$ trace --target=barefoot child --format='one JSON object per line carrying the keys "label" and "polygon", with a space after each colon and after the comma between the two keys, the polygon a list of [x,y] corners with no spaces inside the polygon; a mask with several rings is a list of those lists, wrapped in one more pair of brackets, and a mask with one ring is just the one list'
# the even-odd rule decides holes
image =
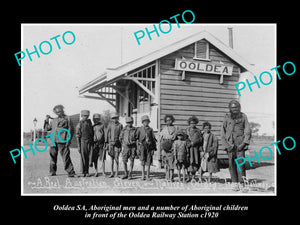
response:
{"label": "barefoot child", "polygon": [[136,133],[138,144],[138,154],[141,162],[142,168],[142,176],[141,180],[145,180],[145,164],[147,167],[147,181],[151,180],[150,177],[150,167],[152,163],[154,151],[156,151],[156,139],[154,135],[153,129],[149,126],[150,120],[148,116],[144,114],[141,119],[143,125],[137,129],[137,133]]}
{"label": "barefoot child", "polygon": [[211,124],[208,122],[204,122],[203,125],[203,132],[204,130],[203,137],[203,146],[204,156],[202,164],[199,170],[200,174],[200,181],[202,178],[202,176],[204,172],[209,172],[209,175],[208,182],[211,182],[212,174],[213,173],[219,172],[217,157],[218,145],[218,140],[216,136],[210,131],[211,129]]}
{"label": "barefoot child", "polygon": [[105,162],[106,156],[104,146],[105,137],[104,130],[104,126],[101,122],[101,115],[97,113],[93,115],[93,119],[94,125],[93,124],[94,137],[94,141],[92,150],[90,156],[90,165],[91,167],[94,163],[95,173],[95,175],[93,176],[97,177],[98,175],[98,158],[101,163],[102,171],[102,175],[105,176]]}
{"label": "barefoot child", "polygon": [[88,119],[90,112],[87,110],[82,110],[81,113],[81,118],[82,118],[79,122],[76,127],[76,135],[78,146],[78,150],[80,154],[81,162],[80,160],[81,169],[81,173],[82,171],[84,177],[89,175],[89,157],[91,149],[93,142],[93,130],[92,123],[90,119]]}
{"label": "barefoot child", "polygon": [[[126,117],[125,122],[126,120],[126,125],[122,131],[120,136],[120,140],[122,144],[122,156],[124,168],[124,176],[121,178],[124,179],[128,178],[128,180],[132,179],[132,172],[134,164],[134,160],[136,156],[136,129],[133,125],[133,118],[131,117]],[[130,160],[130,164],[129,173],[128,172],[127,165],[128,159]]]}
{"label": "barefoot child", "polygon": [[114,162],[116,162],[116,172],[115,177],[118,177],[119,167],[119,155],[121,151],[121,144],[119,139],[121,131],[122,131],[123,127],[124,126],[120,123],[119,122],[119,118],[118,114],[115,114],[111,116],[112,121],[113,120],[109,125],[107,130],[108,148],[109,146],[108,154],[110,155],[111,159],[111,173],[109,177],[110,178],[114,177]]}
{"label": "barefoot child", "polygon": [[185,130],[188,136],[189,154],[190,157],[189,162],[189,175],[191,175],[191,180],[195,182],[195,177],[196,171],[198,171],[200,164],[200,147],[202,143],[202,135],[200,130],[195,126],[197,125],[199,121],[197,117],[195,116],[191,116],[188,120],[189,127]]}
{"label": "barefoot child", "polygon": [[178,178],[180,183],[181,181],[181,169],[183,173],[183,182],[186,183],[186,177],[185,175],[187,171],[188,166],[189,152],[188,148],[187,143],[184,139],[184,135],[183,131],[178,131],[176,134],[177,138],[178,139],[174,141],[173,146],[175,158],[175,163],[177,167],[178,173]]}
{"label": "barefoot child", "polygon": [[163,118],[166,124],[160,133],[160,137],[161,155],[164,168],[165,168],[166,178],[167,181],[173,181],[174,170],[175,164],[174,159],[175,161],[174,155],[173,148],[172,150],[172,145],[176,137],[176,132],[178,129],[177,127],[173,125],[175,119],[173,115],[167,115]]}

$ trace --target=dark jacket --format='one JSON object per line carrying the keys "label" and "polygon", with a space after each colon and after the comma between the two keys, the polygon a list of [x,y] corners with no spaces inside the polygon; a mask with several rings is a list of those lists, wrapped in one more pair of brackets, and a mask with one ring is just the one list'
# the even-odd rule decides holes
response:
{"label": "dark jacket", "polygon": [[[211,161],[209,160],[215,161],[217,158],[218,144],[218,140],[216,136],[212,133],[209,133],[209,134],[208,138],[206,142],[203,142],[203,148],[204,152],[210,153],[209,154],[209,159],[207,160]],[[203,136],[204,138],[204,135]]]}
{"label": "dark jacket", "polygon": [[135,144],[136,140],[136,133],[137,129],[135,127],[131,127],[131,129],[127,124],[121,132],[120,137],[120,139],[121,143],[125,145],[130,145]]}
{"label": "dark jacket", "polygon": [[120,123],[119,122],[116,124],[113,122],[112,122],[108,125],[107,132],[107,140],[105,141],[110,142],[119,142],[120,135],[123,128],[123,125]]}
{"label": "dark jacket", "polygon": [[186,132],[188,137],[188,141],[193,143],[192,147],[193,146],[197,147],[200,146],[202,143],[202,139],[203,141],[202,135],[200,129],[196,128],[192,128],[188,127],[186,130]]}
{"label": "dark jacket", "polygon": [[237,117],[233,119],[231,115],[231,113],[226,113],[221,130],[221,142],[227,151],[231,151],[234,146],[237,146],[243,143],[245,144],[244,150],[248,149],[248,145],[250,144],[251,135],[251,131],[249,123],[247,117],[244,113],[241,112]]}
{"label": "dark jacket", "polygon": [[[60,141],[57,134],[58,134],[59,130],[60,130],[63,128],[68,129],[71,135],[70,141],[72,137],[74,132],[73,126],[69,117],[65,115],[62,117],[58,117],[53,119],[50,123],[51,124],[47,123],[45,124],[44,129],[47,131],[49,131],[48,134],[55,132],[55,135],[52,136],[54,140],[54,142],[59,143],[66,143],[61,141]],[[60,132],[60,137],[62,140],[66,140],[68,139],[68,135],[67,131],[64,131],[64,130]],[[50,144],[51,143],[53,142],[51,140]],[[53,144],[51,144],[52,147]]]}
{"label": "dark jacket", "polygon": [[142,126],[137,128],[136,137],[139,143],[147,144],[149,148],[149,150],[156,150],[156,141],[157,141],[155,137],[153,129],[150,127],[146,127]]}
{"label": "dark jacket", "polygon": [[92,142],[94,139],[93,125],[92,124],[90,119],[84,121],[80,120],[76,127],[76,135],[77,139],[82,140],[87,140]]}

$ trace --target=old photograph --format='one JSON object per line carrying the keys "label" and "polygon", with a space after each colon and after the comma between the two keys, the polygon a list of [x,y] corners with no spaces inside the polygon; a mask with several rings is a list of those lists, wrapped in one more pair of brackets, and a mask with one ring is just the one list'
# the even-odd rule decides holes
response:
{"label": "old photograph", "polygon": [[272,68],[276,67],[276,24],[179,24],[173,23],[158,24],[21,24],[22,51],[15,57],[21,66],[22,92],[21,116],[22,122],[21,191],[22,195],[217,195],[246,195],[255,196],[276,195],[276,162],[277,152],[273,144],[276,140],[276,74]]}

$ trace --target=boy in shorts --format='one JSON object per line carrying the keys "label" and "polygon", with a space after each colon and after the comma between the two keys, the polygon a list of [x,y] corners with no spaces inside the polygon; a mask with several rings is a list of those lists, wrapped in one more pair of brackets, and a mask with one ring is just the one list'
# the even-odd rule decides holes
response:
{"label": "boy in shorts", "polygon": [[[155,151],[157,150],[156,145],[156,139],[153,130],[149,125],[150,121],[149,116],[145,115],[141,117],[142,123],[144,125],[138,128],[137,129],[136,135],[138,143],[138,154],[141,162],[142,168],[142,176],[141,180],[151,180],[150,177],[150,167],[152,163],[154,151]],[[145,166],[146,164],[148,168],[147,171],[147,178],[145,178]]]}
{"label": "boy in shorts", "polygon": [[114,114],[111,116],[112,122],[108,125],[107,134],[107,140],[109,148],[108,153],[110,155],[111,159],[111,173],[109,177],[110,178],[114,177],[114,160],[116,163],[116,172],[115,177],[118,177],[119,167],[119,154],[121,151],[121,143],[119,139],[123,126],[120,122],[119,124],[119,118],[118,114]]}
{"label": "boy in shorts", "polygon": [[104,126],[101,122],[101,115],[97,113],[96,112],[93,116],[93,121],[94,123],[93,127],[94,135],[94,141],[92,150],[90,156],[90,166],[92,166],[94,164],[95,171],[95,175],[93,176],[97,177],[98,175],[98,158],[101,163],[102,171],[102,175],[105,176],[105,162],[106,156],[104,146],[105,137],[104,130]]}
{"label": "boy in shorts", "polygon": [[[134,160],[136,156],[136,129],[133,125],[133,118],[131,117],[125,117],[126,125],[122,131],[120,136],[120,140],[122,144],[122,156],[124,168],[124,175],[121,179],[127,179],[128,177],[128,180],[132,179],[132,172],[134,164]],[[130,160],[130,164],[129,173],[128,172],[127,165],[128,159]]]}
{"label": "boy in shorts", "polygon": [[174,141],[173,146],[174,153],[175,159],[175,163],[178,171],[178,175],[179,183],[181,180],[181,169],[183,172],[183,182],[186,183],[185,175],[187,171],[188,167],[189,151],[187,143],[184,139],[185,134],[184,133],[183,131],[178,131],[176,135],[177,139],[177,140]]}

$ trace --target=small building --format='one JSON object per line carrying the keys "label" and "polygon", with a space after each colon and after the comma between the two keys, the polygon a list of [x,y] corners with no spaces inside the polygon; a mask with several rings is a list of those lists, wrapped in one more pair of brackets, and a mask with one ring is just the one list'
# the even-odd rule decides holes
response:
{"label": "small building", "polygon": [[[239,80],[241,73],[251,70],[251,65],[242,58],[231,48],[206,31],[202,31],[156,51],[127,63],[113,69],[108,69],[97,78],[83,85],[79,90],[80,95],[87,98],[94,98],[106,101],[114,107],[119,114],[121,118],[127,116],[133,116],[135,120],[135,126],[141,126],[140,116],[147,114],[151,120],[150,126],[158,133],[164,125],[164,116],[167,114],[173,114],[176,120],[175,125],[183,128],[187,127],[187,120],[190,116],[194,115],[198,117],[201,125],[204,121],[209,121],[212,125],[212,131],[220,138],[220,130],[225,113],[228,112],[228,104],[230,100],[238,98],[237,92],[234,86]],[[219,158],[226,157],[220,144]]]}

